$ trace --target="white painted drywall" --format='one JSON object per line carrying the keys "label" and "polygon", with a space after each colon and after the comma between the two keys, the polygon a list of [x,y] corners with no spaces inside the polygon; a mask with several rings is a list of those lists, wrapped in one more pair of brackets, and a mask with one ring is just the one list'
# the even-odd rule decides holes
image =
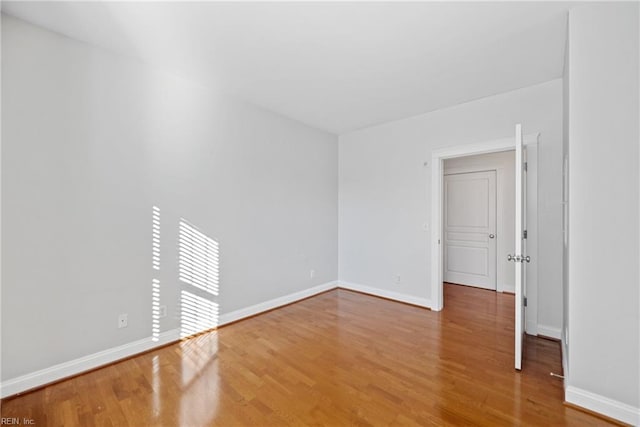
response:
{"label": "white painted drywall", "polygon": [[[224,314],[335,280],[337,271],[337,137],[221,95],[136,62],[3,16],[2,21],[2,226],[2,346],[3,380],[151,336],[151,257],[152,205],[161,209],[161,302],[168,305],[168,316],[161,321],[162,331],[178,328],[177,229],[180,217],[188,220],[220,243],[220,312]],[[129,327],[117,330],[115,323],[119,313],[129,313]]]}
{"label": "white painted drywall", "polygon": [[498,219],[496,225],[496,287],[498,291],[515,292],[515,270],[513,262],[507,262],[507,255],[514,253],[515,209],[515,158],[514,151],[505,151],[507,152],[493,153],[448,159],[444,161],[444,174],[464,171],[497,170],[496,179]]}
{"label": "white painted drywall", "polygon": [[563,40],[566,30],[564,15],[568,6],[562,2],[351,2],[319,1],[313,2],[177,1],[63,2],[3,1],[2,7],[7,13],[86,42],[109,48],[124,55],[139,57],[202,82],[222,84],[257,104],[329,131],[340,133],[428,111],[560,77]]}
{"label": "white painted drywall", "polygon": [[[522,123],[525,134],[540,132],[538,159],[539,171],[538,188],[539,214],[539,323],[559,330],[562,323],[562,255],[561,205],[562,165],[562,79],[558,79],[542,84],[486,98],[430,113],[360,130],[340,136],[339,151],[339,276],[340,280],[422,298],[430,298],[430,232],[423,229],[423,224],[430,224],[430,167],[423,164],[430,160],[433,149],[493,140],[513,135],[515,123]],[[401,275],[400,283],[395,283],[395,275]]]}
{"label": "white painted drywall", "polygon": [[[640,409],[640,353],[639,331],[640,325],[639,288],[640,278],[638,261],[639,255],[638,225],[639,147],[639,58],[638,3],[608,3],[579,6],[571,10],[569,30],[569,112],[570,230],[568,322],[570,326],[568,339],[570,375],[568,386]],[[640,422],[640,418],[626,422]]]}

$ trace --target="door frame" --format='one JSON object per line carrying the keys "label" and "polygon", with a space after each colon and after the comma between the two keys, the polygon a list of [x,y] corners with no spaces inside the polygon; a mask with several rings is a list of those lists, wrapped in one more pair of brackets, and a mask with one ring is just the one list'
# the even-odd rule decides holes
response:
{"label": "door frame", "polygon": [[[443,267],[442,263],[443,257],[442,230],[443,185],[444,161],[446,159],[513,150],[515,146],[515,139],[511,136],[504,138],[483,142],[432,150],[431,173],[431,240],[430,244],[431,254],[431,269],[430,276],[431,298],[431,311],[442,311],[444,302],[443,293]],[[531,276],[536,279],[533,283],[528,283],[527,297],[532,300],[527,308],[537,318],[537,254],[532,253],[532,263],[528,266],[528,270],[533,270]],[[533,133],[523,136],[523,145],[536,147],[536,153],[539,133]],[[535,219],[529,218],[535,225],[535,232],[537,235],[537,214]],[[533,189],[537,194],[537,173],[534,183]],[[529,333],[536,334],[531,329]]]}

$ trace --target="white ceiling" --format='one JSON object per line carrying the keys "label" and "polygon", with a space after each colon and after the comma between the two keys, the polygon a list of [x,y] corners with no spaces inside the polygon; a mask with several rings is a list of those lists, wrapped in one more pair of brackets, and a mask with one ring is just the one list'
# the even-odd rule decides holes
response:
{"label": "white ceiling", "polygon": [[562,73],[568,4],[547,2],[447,3],[318,2],[250,3],[174,2],[3,2],[2,11],[51,30],[127,55],[135,57],[211,86],[231,91],[253,103],[321,129],[338,134],[380,123],[423,113],[483,97],[558,78]]}

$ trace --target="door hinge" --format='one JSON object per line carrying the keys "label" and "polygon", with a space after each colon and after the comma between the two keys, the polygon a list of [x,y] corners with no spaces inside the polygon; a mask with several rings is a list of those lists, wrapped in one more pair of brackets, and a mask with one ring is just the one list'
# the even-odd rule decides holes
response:
{"label": "door hinge", "polygon": [[528,171],[528,162],[524,162],[524,171]]}
{"label": "door hinge", "polygon": [[523,230],[523,239],[527,239],[528,234],[527,231],[528,230]]}
{"label": "door hinge", "polygon": [[527,307],[527,297],[524,297],[524,307]]}

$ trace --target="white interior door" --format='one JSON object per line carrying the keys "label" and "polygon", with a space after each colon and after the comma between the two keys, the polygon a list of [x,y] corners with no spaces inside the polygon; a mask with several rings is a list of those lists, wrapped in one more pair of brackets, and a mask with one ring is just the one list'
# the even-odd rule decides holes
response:
{"label": "white interior door", "polygon": [[444,175],[444,244],[443,269],[444,281],[495,290],[496,282],[496,171],[478,172]]}
{"label": "white interior door", "polygon": [[509,255],[509,260],[515,262],[515,369],[522,370],[524,327],[524,316],[525,294],[526,285],[525,264],[529,259],[525,254],[526,249],[524,236],[525,212],[526,212],[525,205],[526,198],[525,191],[526,186],[525,163],[521,124],[516,124],[515,146],[516,150],[515,171],[515,255]]}

